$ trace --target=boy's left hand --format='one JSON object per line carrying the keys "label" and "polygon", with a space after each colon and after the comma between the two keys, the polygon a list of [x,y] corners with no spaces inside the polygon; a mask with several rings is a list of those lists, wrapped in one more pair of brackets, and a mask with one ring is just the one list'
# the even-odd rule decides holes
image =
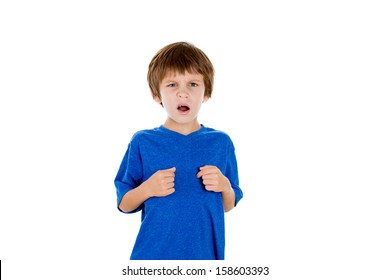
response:
{"label": "boy's left hand", "polygon": [[200,167],[200,171],[197,174],[197,178],[201,178],[206,190],[216,192],[223,192],[229,190],[230,190],[230,183],[229,181],[216,166],[206,165],[207,166]]}

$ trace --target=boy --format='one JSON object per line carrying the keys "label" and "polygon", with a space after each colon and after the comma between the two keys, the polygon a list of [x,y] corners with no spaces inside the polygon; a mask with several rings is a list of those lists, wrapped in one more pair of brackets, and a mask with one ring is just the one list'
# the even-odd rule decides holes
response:
{"label": "boy", "polygon": [[224,259],[225,236],[224,213],[232,209],[243,196],[239,184],[237,166],[233,143],[227,134],[198,124],[197,116],[202,104],[211,97],[214,77],[214,68],[207,56],[199,49],[193,45],[185,42],[177,42],[162,48],[154,57],[150,63],[147,76],[153,99],[167,111],[167,118],[164,124],[156,128],[137,132],[131,139],[115,180],[118,209],[125,213],[133,213],[142,210],[140,229],[130,259],[139,260],[201,260]]}

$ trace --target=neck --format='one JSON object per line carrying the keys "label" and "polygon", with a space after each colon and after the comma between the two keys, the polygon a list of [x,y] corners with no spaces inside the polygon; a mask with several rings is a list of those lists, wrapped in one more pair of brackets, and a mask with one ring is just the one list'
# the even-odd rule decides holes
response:
{"label": "neck", "polygon": [[168,129],[179,133],[184,135],[188,135],[200,129],[202,127],[201,126],[196,119],[194,121],[190,123],[186,123],[182,124],[175,122],[171,119],[168,118],[165,122],[163,126]]}

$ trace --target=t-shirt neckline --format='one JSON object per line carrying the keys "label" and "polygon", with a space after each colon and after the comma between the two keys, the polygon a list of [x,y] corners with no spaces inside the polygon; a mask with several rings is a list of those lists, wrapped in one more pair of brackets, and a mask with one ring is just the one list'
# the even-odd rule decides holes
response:
{"label": "t-shirt neckline", "polygon": [[192,136],[196,135],[202,132],[205,128],[203,124],[200,124],[201,127],[197,130],[192,132],[189,134],[185,135],[175,131],[167,128],[162,125],[160,126],[160,130],[161,130],[172,135],[175,135],[181,137],[188,138]]}

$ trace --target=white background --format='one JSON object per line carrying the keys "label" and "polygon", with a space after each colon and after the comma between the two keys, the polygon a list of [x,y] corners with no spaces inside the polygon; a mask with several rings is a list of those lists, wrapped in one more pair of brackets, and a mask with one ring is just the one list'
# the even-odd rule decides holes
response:
{"label": "white background", "polygon": [[390,23],[386,1],[134,1],[0,1],[0,120],[1,124],[0,169],[0,256],[4,279],[111,279],[121,279],[121,268],[125,267],[140,224],[140,214],[124,215],[117,211],[114,178],[131,136],[136,130],[158,126],[165,120],[165,111],[151,99],[146,80],[147,66],[153,55],[166,44],[182,40],[192,42],[207,54],[216,68],[215,87],[212,99],[203,105],[199,118],[202,124],[228,132],[235,143],[244,198],[234,210],[226,215],[226,258],[231,265],[271,266],[272,272],[269,279],[389,279],[390,247],[389,239],[390,135],[389,131]]}

